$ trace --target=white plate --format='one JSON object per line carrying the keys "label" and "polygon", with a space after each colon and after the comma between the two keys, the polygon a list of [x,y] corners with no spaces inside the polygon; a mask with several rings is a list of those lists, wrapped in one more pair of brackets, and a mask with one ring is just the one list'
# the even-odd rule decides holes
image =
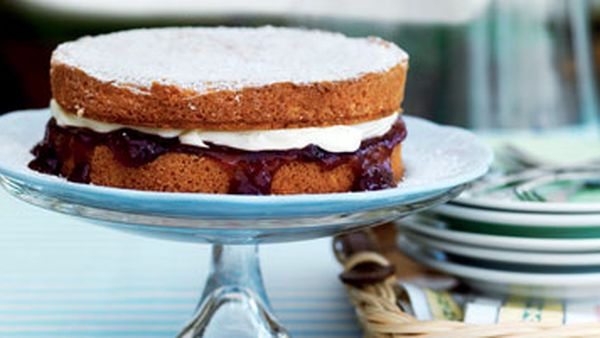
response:
{"label": "white plate", "polygon": [[483,293],[495,295],[511,295],[528,297],[562,299],[581,299],[600,296],[600,273],[530,273],[478,268],[446,261],[433,257],[425,250],[414,243],[405,241],[401,243],[401,250],[411,258],[420,263],[434,269],[460,278],[474,289]]}
{"label": "white plate", "polygon": [[454,204],[470,207],[504,211],[525,212],[548,213],[596,213],[600,214],[600,203],[564,203],[542,202],[536,202],[520,201],[507,199],[505,200],[498,198],[475,197],[471,195],[469,191],[466,191],[453,201]]}
{"label": "white plate", "polygon": [[432,210],[432,212],[451,218],[476,222],[531,227],[600,227],[600,213],[588,214],[560,214],[517,212],[490,210],[474,208],[446,204],[438,207]]}
{"label": "white plate", "polygon": [[600,251],[600,239],[547,239],[492,235],[471,233],[448,229],[444,222],[421,216],[411,216],[395,222],[398,226],[409,229],[428,236],[456,243],[462,243],[468,245],[476,245],[480,247],[493,248],[509,250],[536,251],[551,252],[581,252]]}
{"label": "white plate", "polygon": [[484,248],[470,245],[464,243],[458,244],[428,237],[413,231],[404,229],[400,237],[404,236],[408,240],[430,249],[471,258],[500,262],[516,264],[544,265],[560,267],[585,266],[600,266],[600,253],[554,253],[532,252],[526,252],[515,250],[508,250]]}

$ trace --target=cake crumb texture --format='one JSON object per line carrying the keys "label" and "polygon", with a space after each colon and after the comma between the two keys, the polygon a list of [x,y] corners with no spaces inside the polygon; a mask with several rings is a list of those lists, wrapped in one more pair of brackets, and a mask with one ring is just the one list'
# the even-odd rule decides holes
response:
{"label": "cake crumb texture", "polygon": [[[108,147],[99,145],[94,151],[91,161],[91,184],[130,189],[151,191],[174,192],[225,193],[229,191],[230,178],[233,173],[217,161],[210,158],[196,155],[179,153],[169,153],[161,156],[152,162],[137,168],[128,167],[124,166],[117,161]],[[279,168],[274,174],[271,189],[271,194],[330,193],[351,191],[355,178],[355,174],[349,164],[342,164],[332,169],[325,169],[314,163],[299,161],[293,161]],[[401,157],[401,145],[397,145],[392,152],[390,158],[395,180],[400,181],[404,170]],[[62,175],[68,175],[67,171]]]}

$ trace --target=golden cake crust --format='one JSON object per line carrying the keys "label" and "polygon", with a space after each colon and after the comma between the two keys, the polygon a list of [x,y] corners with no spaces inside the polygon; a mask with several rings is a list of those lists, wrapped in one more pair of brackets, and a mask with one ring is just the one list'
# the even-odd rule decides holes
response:
{"label": "golden cake crust", "polygon": [[193,90],[155,83],[149,88],[118,86],[110,82],[103,82],[87,74],[84,70],[54,61],[51,66],[51,85],[54,98],[65,110],[95,120],[126,125],[160,128],[222,130],[252,130],[294,128],[358,123],[384,117],[400,110],[403,97],[409,61],[405,60],[385,72],[368,73],[355,79],[319,82],[307,84],[276,83],[259,87],[250,87],[239,90],[221,90],[200,94]]}
{"label": "golden cake crust", "polygon": [[[196,155],[179,153],[169,153],[161,156],[152,162],[137,168],[125,167],[116,160],[108,147],[100,146],[95,149],[91,159],[91,183],[98,185],[139,190],[173,192],[225,193],[229,192],[230,173],[222,164],[210,158]],[[294,161],[284,165],[275,172],[272,182],[271,194],[329,193],[350,191],[355,178],[355,174],[349,164],[343,164],[329,170],[324,169],[317,164],[299,161]],[[398,182],[402,178],[404,170],[401,157],[401,144],[394,148],[390,157],[394,177]],[[69,166],[64,166],[62,175],[68,175]]]}

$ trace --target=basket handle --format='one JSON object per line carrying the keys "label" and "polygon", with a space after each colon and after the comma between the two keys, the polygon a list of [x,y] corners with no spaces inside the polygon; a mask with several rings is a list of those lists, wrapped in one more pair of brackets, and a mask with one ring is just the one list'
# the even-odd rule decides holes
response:
{"label": "basket handle", "polygon": [[333,245],[333,249],[337,259],[344,265],[344,271],[340,274],[340,278],[343,283],[356,287],[382,282],[395,274],[395,268],[385,257],[381,255],[379,246],[373,233],[368,230],[354,232],[340,235],[334,238]]}

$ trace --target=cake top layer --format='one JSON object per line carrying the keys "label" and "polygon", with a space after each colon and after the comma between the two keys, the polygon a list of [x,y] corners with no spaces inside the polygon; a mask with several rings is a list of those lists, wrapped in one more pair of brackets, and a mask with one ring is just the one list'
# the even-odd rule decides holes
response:
{"label": "cake top layer", "polygon": [[138,29],[84,38],[62,44],[53,52],[52,64],[63,64],[78,68],[90,76],[104,82],[110,82],[118,86],[148,88],[154,83],[177,86],[183,89],[190,89],[202,93],[218,90],[237,90],[249,87],[258,87],[284,82],[307,84],[316,82],[349,80],[370,73],[386,71],[408,59],[408,55],[397,46],[377,38],[349,38],[341,34],[314,30],[297,29],[266,26],[259,28],[170,28]]}

